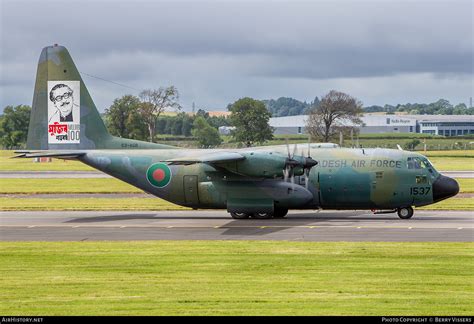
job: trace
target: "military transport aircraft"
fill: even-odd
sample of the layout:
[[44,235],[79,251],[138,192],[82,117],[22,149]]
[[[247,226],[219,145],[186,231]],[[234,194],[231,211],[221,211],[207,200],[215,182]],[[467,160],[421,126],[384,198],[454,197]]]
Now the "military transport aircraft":
[[156,196],[176,204],[193,208],[226,209],[235,219],[258,218],[262,219],[285,217],[289,209],[369,209],[382,213],[397,212],[401,219],[412,218],[414,206],[428,205],[458,194],[459,186],[455,180],[439,174],[427,158],[420,154],[401,150],[381,149],[316,148],[315,144],[298,144],[291,149],[288,145],[269,146],[240,149],[183,149],[171,146],[115,137],[109,134],[74,63],[65,47],[54,45],[43,49],[39,60],[26,150],[16,152],[20,158],[48,157],[77,160]]

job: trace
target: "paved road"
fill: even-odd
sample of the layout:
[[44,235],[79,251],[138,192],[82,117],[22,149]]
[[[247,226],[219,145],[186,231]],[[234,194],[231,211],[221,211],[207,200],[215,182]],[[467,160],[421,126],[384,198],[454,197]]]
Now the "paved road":
[[338,211],[304,212],[298,211],[290,213],[287,219],[269,220],[233,220],[225,211],[133,212],[88,211],[84,212],[0,212],[0,241],[75,241],[98,240],[277,240],[300,241],[457,241],[472,242],[474,237],[474,213],[470,211],[417,211],[412,220],[401,220],[395,214],[374,215],[368,212],[358,211]]
[[[113,178],[106,174],[99,171],[0,171],[0,178]],[[474,171],[439,171],[445,175],[454,178],[474,178]]]
[[[440,171],[442,174],[448,176],[452,178],[474,178],[474,171]],[[474,169],[474,164],[473,167]]]

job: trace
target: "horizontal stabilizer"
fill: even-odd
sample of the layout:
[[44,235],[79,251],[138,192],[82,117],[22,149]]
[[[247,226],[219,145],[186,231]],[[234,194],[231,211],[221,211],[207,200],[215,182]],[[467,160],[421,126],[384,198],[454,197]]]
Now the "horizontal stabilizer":
[[238,153],[232,152],[215,152],[217,153],[204,154],[200,156],[194,157],[186,157],[162,161],[170,165],[189,165],[199,163],[203,163],[214,164],[230,162],[237,161],[245,160],[245,156]]
[[48,157],[66,159],[70,159],[79,157],[85,155],[86,153],[82,151],[16,151],[14,152],[19,154],[13,157],[14,158],[29,158]]

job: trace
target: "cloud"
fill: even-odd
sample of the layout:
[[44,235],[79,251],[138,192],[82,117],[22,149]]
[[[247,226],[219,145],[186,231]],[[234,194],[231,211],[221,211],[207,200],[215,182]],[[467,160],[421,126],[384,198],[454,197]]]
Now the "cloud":
[[[241,96],[254,96],[261,99],[283,95],[312,100],[326,85],[358,92],[362,100],[383,104],[391,98],[400,98],[401,102],[430,98],[449,97],[456,101],[467,101],[472,92],[465,86],[473,83],[473,5],[471,1],[312,1],[223,1],[123,2],[101,1],[24,1],[2,0],[1,7],[0,109],[6,105],[31,102],[36,64],[42,47],[55,43],[67,46],[80,71],[139,88],[173,84],[181,91],[183,104],[189,107],[193,101],[205,107],[222,108]],[[83,77],[102,111],[115,98],[131,90]],[[423,95],[405,88],[402,80],[417,80],[418,88],[423,88]],[[391,88],[391,93],[375,90],[373,80],[386,83],[377,88]],[[441,80],[442,88],[429,80]]]

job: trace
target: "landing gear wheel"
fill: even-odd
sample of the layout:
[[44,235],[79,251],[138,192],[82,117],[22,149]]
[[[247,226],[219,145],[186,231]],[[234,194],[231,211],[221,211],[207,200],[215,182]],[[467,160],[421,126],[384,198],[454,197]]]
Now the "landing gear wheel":
[[410,219],[413,215],[414,212],[412,207],[410,206],[406,207],[404,207],[398,208],[397,212],[398,216],[402,219]]
[[288,209],[284,208],[278,208],[280,209],[275,209],[275,211],[273,217],[276,218],[283,218],[287,215],[288,211]]
[[250,214],[237,212],[232,212],[230,213],[233,219],[248,219],[250,216]]
[[269,219],[273,217],[273,214],[271,213],[267,213],[263,212],[265,213],[254,213],[252,216],[253,218],[258,219]]

